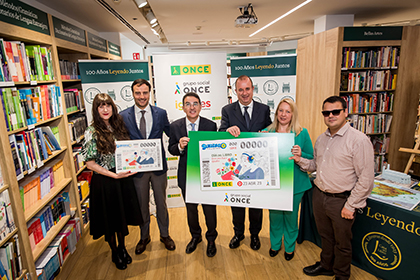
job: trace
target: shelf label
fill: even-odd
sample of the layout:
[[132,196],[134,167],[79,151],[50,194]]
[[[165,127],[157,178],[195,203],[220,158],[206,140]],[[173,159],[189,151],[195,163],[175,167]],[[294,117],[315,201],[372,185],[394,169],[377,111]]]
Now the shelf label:
[[36,86],[37,85],[37,81],[30,81],[30,85],[35,85]]
[[50,35],[47,12],[46,13],[31,6],[16,0],[9,0],[7,1],[0,1],[0,21],[6,22],[17,26],[45,34]]
[[85,31],[82,29],[55,17],[53,17],[54,35],[57,39],[58,38],[71,42],[81,45],[86,46],[86,40]]
[[35,125],[34,124],[30,124],[29,126],[28,124],[28,130],[34,129],[35,127]]
[[401,27],[391,26],[393,27],[344,27],[344,36],[343,41],[367,41],[388,40],[402,40],[402,32],[403,28]]
[[89,48],[92,48],[100,51],[107,52],[107,44],[105,39],[102,39],[102,38],[90,33],[91,32],[87,32],[88,36],[88,42]]
[[117,45],[113,43],[108,41],[108,52],[111,54],[116,55],[121,57],[121,51],[120,46]]

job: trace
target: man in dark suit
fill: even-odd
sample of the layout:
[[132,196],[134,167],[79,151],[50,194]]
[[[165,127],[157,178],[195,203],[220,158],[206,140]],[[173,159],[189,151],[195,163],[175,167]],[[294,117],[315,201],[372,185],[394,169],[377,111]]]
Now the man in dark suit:
[[[227,131],[236,137],[240,135],[241,131],[246,132],[257,132],[265,128],[271,124],[270,111],[268,106],[259,102],[253,101],[253,93],[254,87],[251,78],[245,75],[238,77],[235,83],[235,91],[239,100],[231,104],[227,105],[222,108],[222,114],[221,125],[218,131]],[[232,249],[236,248],[240,245],[240,241],[244,239],[245,208],[231,206],[235,234],[228,245]],[[260,248],[260,241],[258,235],[262,227],[262,209],[249,208],[249,215],[251,239],[250,246],[252,249],[257,250]]]
[[[187,152],[189,139],[188,136],[189,131],[217,131],[217,127],[216,123],[199,115],[201,110],[201,101],[199,96],[195,93],[186,93],[183,98],[183,110],[187,116],[171,123],[170,136],[168,149],[171,154],[179,156],[178,173],[178,186],[181,188],[184,199],[186,194],[186,180]],[[202,230],[199,224],[197,205],[196,203],[186,203],[188,224],[192,238],[186,247],[186,254],[194,252],[197,246],[202,240],[201,234]],[[206,252],[208,257],[213,257],[217,252],[215,244],[215,240],[218,234],[216,230],[217,223],[216,218],[216,205],[206,205],[202,204],[202,206],[205,217],[207,227],[206,238],[208,241],[207,250]]]
[[[150,190],[150,182],[152,187],[156,204],[157,220],[160,233],[160,241],[165,244],[166,249],[171,250],[175,250],[175,244],[169,235],[168,227],[169,223],[168,213],[166,201],[167,177],[167,166],[165,152],[163,148],[163,142],[162,140],[161,150],[163,167],[161,171],[147,172],[138,172],[134,177],[134,181],[141,209],[144,224],[140,226],[140,240],[136,247],[135,254],[141,254],[146,249],[146,245],[151,241],[149,232],[150,218],[149,204]],[[170,126],[166,111],[162,109],[149,104],[149,100],[151,87],[148,81],[141,79],[136,79],[132,84],[131,88],[135,102],[135,105],[126,109],[120,113],[130,134],[130,139],[161,139],[164,131],[168,136],[170,133]]]

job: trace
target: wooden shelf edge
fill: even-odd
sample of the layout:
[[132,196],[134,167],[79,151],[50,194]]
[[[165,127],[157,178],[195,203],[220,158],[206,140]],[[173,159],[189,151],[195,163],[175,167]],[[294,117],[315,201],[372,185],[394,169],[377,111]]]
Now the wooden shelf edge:
[[39,200],[31,207],[24,212],[26,222],[27,222],[33,217],[44,207],[57,195],[73,180],[70,178],[65,178],[60,182],[53,188],[51,190],[43,199]]
[[367,93],[384,92],[389,92],[396,91],[396,89],[383,89],[381,90],[377,90],[361,91],[340,91],[340,94],[360,94]]
[[90,191],[89,191],[85,198],[83,198],[80,202],[80,204],[84,203],[89,197],[90,195]]
[[82,166],[76,173],[76,177],[77,176],[85,169],[86,169],[86,165]]
[[64,83],[73,82],[81,82],[81,79],[75,79],[63,80],[62,78],[62,82]]
[[88,221],[84,226],[83,230],[83,234],[85,234],[85,231],[89,230],[90,225],[90,221]]
[[16,280],[20,280],[23,279],[23,278],[27,272],[27,269],[23,269],[21,275],[17,278],[16,279]]
[[3,185],[0,189],[0,193],[1,193],[5,190],[9,188],[9,185],[7,184],[3,184]]
[[351,114],[350,112],[347,114],[352,115],[368,115],[383,114],[390,114],[394,112],[392,111],[383,111],[381,112],[368,112],[356,113],[352,112]]
[[[34,127],[36,127],[47,123],[50,122],[54,121],[62,117],[62,115],[59,115],[59,116],[51,118],[44,120],[41,121],[35,124],[34,123]],[[28,126],[27,126],[20,128],[16,130],[10,131],[9,130],[8,135],[14,134],[23,131],[28,130]]]
[[18,232],[18,228],[16,227],[12,232],[7,235],[4,239],[0,241],[0,247],[4,245],[8,240]]
[[34,260],[36,262],[37,260],[41,255],[48,247],[48,246],[53,240],[57,235],[64,227],[70,219],[70,215],[61,218],[61,220],[49,230],[47,234],[44,238],[44,239],[39,242],[36,246],[34,250],[32,251]]

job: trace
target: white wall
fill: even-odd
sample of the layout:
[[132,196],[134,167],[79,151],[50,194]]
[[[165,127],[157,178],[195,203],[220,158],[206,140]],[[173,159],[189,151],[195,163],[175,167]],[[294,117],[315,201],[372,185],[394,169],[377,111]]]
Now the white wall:
[[127,60],[132,60],[133,58],[133,53],[140,53],[140,58],[141,60],[145,60],[144,50],[143,46],[138,44],[125,36],[121,33],[120,32],[120,37],[121,51],[122,59]]

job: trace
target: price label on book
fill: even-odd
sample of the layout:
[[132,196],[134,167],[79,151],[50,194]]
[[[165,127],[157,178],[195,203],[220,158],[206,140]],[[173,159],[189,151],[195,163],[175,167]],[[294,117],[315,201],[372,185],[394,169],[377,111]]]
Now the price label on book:
[[35,125],[34,124],[30,124],[29,126],[28,124],[28,130],[34,129],[35,127]]
[[36,86],[37,85],[37,81],[30,81],[30,85],[35,85]]

